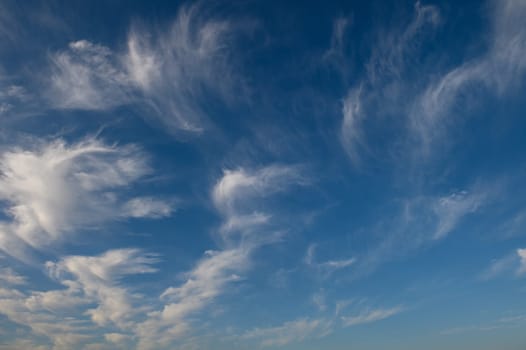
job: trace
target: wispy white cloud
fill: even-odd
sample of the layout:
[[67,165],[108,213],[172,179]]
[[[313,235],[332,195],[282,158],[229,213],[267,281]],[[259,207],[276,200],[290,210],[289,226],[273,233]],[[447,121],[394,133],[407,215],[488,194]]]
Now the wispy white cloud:
[[170,205],[157,199],[137,198],[123,202],[119,197],[119,189],[137,181],[151,171],[146,158],[137,147],[108,145],[96,139],[88,139],[75,144],[67,144],[61,140],[50,142],[36,142],[31,146],[24,149],[13,148],[0,154],[0,197],[4,202],[4,209],[9,218],[0,223],[0,246],[6,253],[24,259],[24,243],[36,249],[44,248],[54,242],[59,241],[81,229],[93,229],[107,221],[128,217],[154,217],[165,216],[170,213]]
[[23,276],[17,273],[12,269],[8,267],[4,267],[0,268],[0,280],[3,284],[8,285],[22,285],[27,283],[27,279]]
[[[420,248],[442,239],[455,232],[460,224],[470,216],[479,213],[484,206],[492,201],[492,190],[488,187],[477,185],[467,190],[453,192],[448,194],[429,196],[418,196],[399,201],[389,216],[381,216],[376,227],[370,229],[373,236],[382,234],[384,238],[375,243],[373,247],[364,254],[358,256],[353,271],[358,276],[370,273],[382,264]],[[385,232],[390,232],[386,236]]]
[[403,307],[394,307],[396,308],[384,309],[377,309],[364,311],[357,315],[353,316],[342,316],[341,318],[344,326],[347,327],[353,326],[375,322],[389,318],[405,310]]
[[433,236],[434,239],[442,239],[454,229],[462,218],[477,211],[481,205],[485,204],[486,200],[487,194],[483,192],[478,192],[470,193],[466,191],[459,191],[446,196],[441,197],[434,201],[433,206],[433,210],[438,220]]
[[366,146],[363,131],[361,125],[365,116],[362,103],[362,87],[354,89],[351,89],[343,102],[343,119],[341,127],[341,141],[351,161],[357,166],[361,164],[361,154]]
[[258,203],[271,196],[286,190],[293,185],[303,185],[308,183],[307,179],[301,174],[301,169],[297,166],[272,165],[255,170],[251,170],[240,168],[236,170],[225,170],[222,177],[215,185],[212,192],[212,201],[225,220],[220,230],[221,237],[227,241],[235,239],[240,235],[247,239],[251,234],[253,239],[264,239],[268,241],[273,239],[272,234],[266,237],[257,237],[252,234],[255,229],[261,229],[271,223],[272,214],[262,211]]
[[323,289],[318,292],[313,294],[311,298],[311,302],[317,307],[319,311],[325,311],[327,308],[327,304],[325,291]]
[[242,247],[219,251],[208,251],[203,259],[190,271],[186,275],[187,279],[181,286],[167,288],[160,297],[166,302],[161,311],[150,312],[148,319],[137,326],[137,335],[139,339],[139,349],[155,349],[161,346],[167,346],[172,342],[180,339],[192,329],[191,316],[195,316],[226,290],[227,286],[241,279],[239,274],[245,272],[248,267],[250,251]]
[[490,93],[498,96],[503,94],[520,82],[525,72],[526,66],[526,26],[523,20],[526,13],[526,4],[519,0],[491,1],[492,18],[492,31],[487,52],[481,56],[465,62],[447,72],[438,79],[430,84],[416,103],[410,117],[413,129],[421,140],[424,146],[423,151],[430,152],[431,143],[439,139],[458,114],[454,109],[456,102],[464,95],[472,91],[474,86],[483,87]]
[[346,64],[347,60],[347,50],[348,42],[347,38],[349,29],[353,23],[351,18],[342,16],[333,21],[332,33],[331,37],[330,46],[325,52],[323,56],[323,61],[329,64],[339,72],[344,80],[345,80],[349,72],[348,65]]
[[[387,111],[401,111],[401,96],[406,92],[407,88],[402,78],[408,67],[412,66],[411,58],[420,45],[428,31],[437,27],[440,22],[440,15],[437,7],[416,2],[414,10],[414,16],[406,26],[398,30],[392,28],[388,31],[382,32],[371,52],[371,56],[366,65],[366,74],[355,86],[349,89],[343,101],[342,111],[343,117],[340,132],[341,142],[351,161],[356,166],[361,166],[362,154],[371,152],[367,140],[367,130],[363,127],[367,121],[370,125],[372,120],[377,120]],[[338,25],[332,35],[338,38],[343,36],[336,34],[342,29]]]
[[131,327],[130,321],[140,309],[132,304],[133,295],[124,288],[118,285],[120,278],[127,275],[157,272],[152,266],[157,260],[157,256],[145,254],[137,249],[120,249],[109,251],[99,256],[70,256],[62,259],[56,263],[50,262],[46,264],[50,274],[68,288],[67,292],[74,295],[80,291],[82,296],[95,301],[98,306],[93,309],[87,310],[86,314],[90,315],[93,322],[98,325],[105,326],[112,324],[116,325],[121,329],[127,329]]
[[52,68],[51,79],[51,87],[48,98],[55,108],[94,110],[103,110],[124,104],[129,101],[129,78],[125,72],[121,70],[111,50],[107,47],[84,40],[69,43],[69,49],[55,54],[51,56]]
[[[377,322],[394,316],[406,310],[401,306],[385,309],[379,308],[375,309],[367,308],[360,310],[356,315],[350,316],[339,316],[339,312],[346,306],[350,305],[350,301],[340,305],[334,317],[324,318],[299,318],[293,321],[288,321],[279,326],[264,328],[259,327],[248,330],[238,338],[246,340],[255,340],[259,341],[261,346],[266,347],[279,347],[312,339],[318,339],[326,336],[330,334],[336,329],[343,327],[349,327]],[[326,309],[320,309],[321,313]]]
[[124,217],[135,218],[159,218],[166,217],[171,215],[174,209],[173,204],[169,201],[154,198],[150,197],[138,197],[132,199],[125,202],[122,208]]
[[356,258],[334,259],[329,260],[320,262],[317,261],[315,256],[316,246],[315,244],[310,244],[308,248],[305,256],[304,261],[307,265],[315,269],[324,274],[329,274],[337,270],[343,269],[351,266],[356,262]]
[[488,280],[502,276],[502,275],[514,273],[517,276],[523,276],[526,272],[526,249],[520,248],[498,259],[493,260],[488,268],[487,268],[481,273],[480,278],[484,280]]
[[200,3],[180,7],[177,16],[170,27],[163,31],[154,31],[138,24],[133,25],[127,38],[127,49],[122,52],[114,52],[110,48],[83,40],[70,43],[69,48],[51,55],[51,88],[48,94],[48,100],[56,108],[92,110],[106,110],[123,105],[132,105],[140,107],[140,113],[147,118],[152,115],[173,133],[185,132],[201,133],[210,121],[208,114],[201,103],[205,97],[214,96],[228,104],[244,94],[246,85],[234,66],[237,57],[233,51],[238,30],[235,24],[225,19],[217,19],[209,14]]
[[508,238],[519,236],[526,234],[526,210],[522,209],[515,213],[511,218],[507,220],[497,229],[502,236]]
[[186,281],[179,286],[167,288],[160,297],[165,303],[161,310],[150,313],[148,319],[137,326],[137,334],[139,338],[139,349],[153,349],[170,344],[174,341],[183,338],[192,328],[192,320],[222,294],[226,292],[233,283],[242,279],[242,275],[250,268],[252,252],[260,246],[274,241],[270,223],[271,215],[254,209],[261,209],[260,201],[270,195],[285,190],[302,179],[297,168],[272,165],[254,170],[241,169],[235,170],[226,170],[214,186],[211,192],[212,201],[223,218],[224,223],[220,227],[219,232],[222,238],[223,249],[205,252],[205,256],[185,275]]
[[517,252],[518,257],[519,255],[520,261],[520,266],[517,272],[520,276],[521,275],[526,273],[526,249],[518,249]]
[[516,269],[519,263],[520,258],[518,257],[517,253],[513,252],[513,253],[498,259],[493,260],[488,268],[485,269],[479,277],[483,280],[489,280],[498,277],[507,272],[511,271],[515,268]]
[[242,335],[242,339],[252,339],[260,341],[261,346],[266,347],[284,346],[291,343],[299,342],[311,339],[315,339],[324,337],[332,332],[332,322],[324,319],[314,319],[302,318],[297,320],[286,322],[280,326],[265,328],[256,328],[249,331]]
[[[499,97],[511,91],[522,83],[526,67],[526,26],[523,22],[526,11],[526,7],[521,0],[506,0],[502,1],[490,1],[490,17],[492,28],[488,36],[486,52],[444,71],[437,71],[436,67],[427,66],[418,61],[420,44],[443,22],[437,7],[416,2],[413,20],[402,30],[392,29],[381,33],[372,50],[365,76],[349,89],[343,101],[342,111],[343,117],[340,132],[341,142],[354,166],[360,166],[363,156],[374,152],[367,140],[368,133],[371,128],[380,127],[389,118],[397,115],[400,132],[396,134],[413,139],[407,146],[412,148],[410,153],[418,155],[417,159],[427,159],[444,148],[435,147],[439,144],[450,144],[450,130],[465,118],[461,112],[481,104],[479,97],[485,94]],[[389,140],[399,145],[399,140]]]

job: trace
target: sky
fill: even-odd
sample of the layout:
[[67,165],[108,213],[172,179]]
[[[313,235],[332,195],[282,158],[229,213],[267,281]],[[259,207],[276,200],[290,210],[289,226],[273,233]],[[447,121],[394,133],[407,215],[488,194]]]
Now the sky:
[[212,349],[355,350],[477,349],[523,350],[526,345],[526,41],[526,0],[449,1],[322,1],[33,1],[0,0],[0,350]]

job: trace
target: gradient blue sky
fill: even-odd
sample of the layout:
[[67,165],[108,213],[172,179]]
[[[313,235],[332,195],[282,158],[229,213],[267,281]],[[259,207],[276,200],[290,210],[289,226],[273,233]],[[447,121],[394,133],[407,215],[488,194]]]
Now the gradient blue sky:
[[523,350],[526,346],[526,92],[526,0],[453,1],[115,1],[2,1],[0,12],[0,349],[142,349],[336,349]]

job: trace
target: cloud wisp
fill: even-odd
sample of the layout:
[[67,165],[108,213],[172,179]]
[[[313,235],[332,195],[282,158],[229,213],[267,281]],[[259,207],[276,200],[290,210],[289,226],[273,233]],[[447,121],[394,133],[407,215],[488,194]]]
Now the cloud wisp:
[[189,271],[185,275],[186,281],[177,287],[169,287],[162,293],[161,298],[165,303],[161,310],[150,313],[149,318],[137,326],[137,333],[139,337],[139,348],[152,349],[170,344],[185,337],[192,329],[191,319],[196,317],[231,287],[234,282],[242,280],[242,274],[247,272],[250,267],[252,252],[263,245],[275,242],[277,238],[271,220],[272,215],[255,209],[261,210],[259,203],[269,196],[286,190],[291,186],[301,182],[302,177],[296,167],[272,165],[254,170],[241,169],[235,170],[226,170],[214,186],[211,192],[212,201],[223,218],[223,223],[219,229],[221,249],[206,251],[204,257]]
[[498,96],[503,95],[519,83],[526,70],[526,26],[523,20],[526,13],[526,6],[522,0],[506,0],[504,1],[493,1],[491,5],[492,15],[492,31],[488,45],[487,52],[481,56],[468,61],[448,71],[437,80],[430,83],[427,88],[417,101],[410,115],[411,126],[421,140],[424,152],[429,152],[432,143],[440,139],[459,114],[455,109],[457,102],[475,86],[484,87],[490,94]]
[[187,133],[200,135],[211,122],[207,110],[203,109],[203,100],[215,98],[229,104],[246,93],[246,85],[234,65],[236,58],[234,51],[237,30],[235,24],[225,19],[218,19],[211,16],[200,3],[181,7],[173,23],[165,31],[154,31],[136,23],[131,27],[127,40],[127,50],[116,52],[105,46],[84,40],[71,42],[68,49],[50,55],[51,66],[50,88],[47,99],[54,108],[100,111],[110,110],[120,106],[139,107],[139,113],[147,118],[152,115],[174,134]]
[[353,87],[349,89],[343,101],[342,113],[343,117],[340,129],[340,139],[344,149],[354,166],[359,167],[362,163],[362,156],[374,153],[367,141],[367,127],[375,123],[383,122],[385,112],[401,111],[400,105],[401,97],[410,91],[402,77],[407,74],[407,69],[413,65],[411,58],[424,39],[426,34],[437,27],[440,22],[440,15],[437,7],[429,5],[422,5],[416,1],[413,19],[401,30],[392,30],[379,36],[379,43],[372,49],[370,58],[366,66],[365,76]]

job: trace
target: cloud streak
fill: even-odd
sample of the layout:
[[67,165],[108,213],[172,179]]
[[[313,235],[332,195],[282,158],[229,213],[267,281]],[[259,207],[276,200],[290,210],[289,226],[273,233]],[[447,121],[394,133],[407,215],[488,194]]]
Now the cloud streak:
[[127,40],[127,50],[116,52],[105,46],[82,40],[71,42],[68,49],[51,55],[50,90],[47,97],[53,108],[103,111],[122,106],[139,107],[138,112],[147,119],[152,115],[170,131],[175,134],[185,133],[200,134],[210,125],[209,111],[203,108],[204,99],[215,98],[229,104],[246,93],[246,85],[233,64],[236,60],[234,49],[238,29],[235,24],[225,19],[217,19],[207,13],[200,3],[181,7],[173,23],[165,31],[153,31],[137,23],[131,27]]
[[377,309],[365,311],[358,315],[352,316],[343,316],[341,317],[344,327],[348,327],[360,325],[380,321],[386,319],[398,314],[404,310],[401,306],[389,309]]
[[412,128],[421,140],[425,152],[430,152],[429,146],[443,136],[453,119],[458,118],[458,113],[454,105],[475,86],[482,86],[491,94],[499,96],[509,91],[513,86],[517,86],[524,74],[526,67],[526,28],[523,19],[526,14],[526,5],[521,0],[505,0],[503,1],[492,1],[491,6],[493,16],[492,23],[493,27],[487,52],[481,56],[452,69],[430,84],[416,103],[410,117]]
[[263,245],[274,242],[276,236],[272,234],[271,215],[254,210],[255,206],[261,208],[258,203],[269,196],[285,190],[302,179],[296,167],[271,165],[254,170],[241,169],[235,170],[225,170],[222,177],[215,184],[211,192],[212,201],[224,220],[219,230],[222,246],[220,250],[210,250],[205,252],[205,256],[189,271],[185,275],[185,282],[177,287],[169,287],[162,293],[161,298],[165,303],[161,310],[150,313],[148,319],[137,326],[140,349],[154,349],[160,346],[166,346],[186,336],[192,329],[191,317],[196,317],[234,283],[242,279],[242,275],[250,268],[252,252]]

